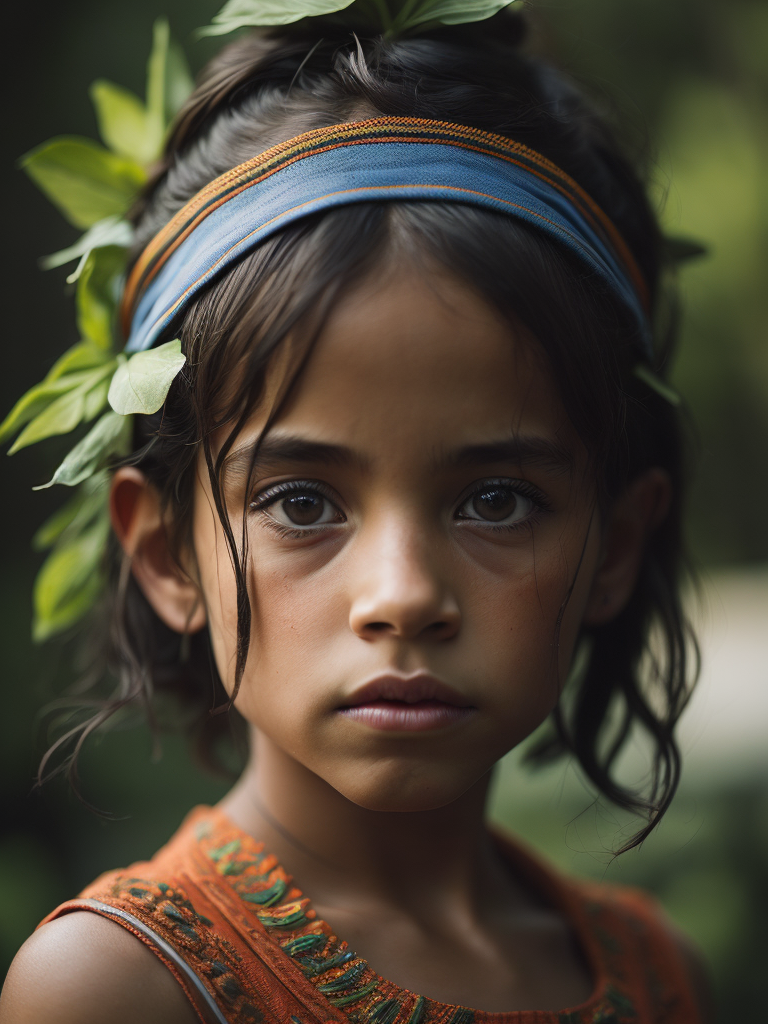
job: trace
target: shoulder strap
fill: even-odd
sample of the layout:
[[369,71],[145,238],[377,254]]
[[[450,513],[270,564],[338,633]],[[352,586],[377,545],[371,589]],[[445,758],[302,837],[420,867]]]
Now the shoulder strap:
[[[132,933],[149,947],[173,975],[181,986],[202,1024],[209,1024],[209,1018],[219,1024],[228,1024],[227,1018],[223,1014],[205,986],[186,961],[166,940],[137,917],[125,911],[95,899],[75,899],[61,905],[45,919],[44,923],[74,911],[90,911],[113,920]],[[200,1013],[202,1006],[207,1010],[207,1014]]]
[[639,1020],[662,1024],[700,1024],[700,1016],[690,974],[663,910],[655,899],[643,891],[627,887],[573,881],[572,889],[586,925],[600,951],[609,990],[615,998],[617,1011],[621,1009],[622,999],[619,994],[625,993]]
[[75,910],[86,910],[110,918],[144,942],[175,977],[203,1023],[246,1024],[299,1021],[303,1024],[342,1024],[346,1019],[319,993],[256,918],[243,912],[231,898],[214,871],[208,869],[209,858],[200,856],[198,832],[206,817],[194,811],[173,839],[152,860],[102,875],[75,899],[63,904],[46,917],[42,924]]
[[80,898],[64,903],[45,918],[42,924],[73,911],[90,911],[111,919],[132,933],[148,947],[174,976],[203,1024],[255,1024],[264,1020],[266,1008],[252,985],[253,966],[246,972],[243,951],[225,937],[201,908],[189,899],[187,894],[161,881],[115,875],[100,878],[101,887],[89,887]]

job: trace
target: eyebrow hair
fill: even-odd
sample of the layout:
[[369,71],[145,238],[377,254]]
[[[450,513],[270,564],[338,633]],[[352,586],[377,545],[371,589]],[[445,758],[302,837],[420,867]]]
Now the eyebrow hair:
[[563,473],[573,468],[574,454],[558,441],[543,437],[535,436],[515,435],[511,439],[468,446],[452,453],[448,453],[441,462],[450,467],[477,465],[499,462],[510,462],[522,465],[532,464]]
[[364,459],[350,447],[333,443],[319,442],[297,436],[287,436],[278,434],[265,436],[258,445],[258,449],[254,452],[254,445],[248,444],[237,448],[227,456],[224,462],[224,475],[247,475],[252,467],[264,471],[275,465],[286,462],[335,464],[345,466],[354,464],[363,465]]
[[[349,466],[366,469],[369,463],[360,453],[345,445],[316,441],[298,436],[273,434],[262,439],[255,454],[253,445],[243,445],[228,455],[224,463],[224,475],[246,476],[252,468],[263,472],[284,462]],[[507,462],[523,465],[535,465],[557,472],[566,472],[572,468],[574,460],[572,452],[557,441],[537,436],[516,435],[508,439],[467,446],[439,457],[436,461],[436,469],[453,468]]]

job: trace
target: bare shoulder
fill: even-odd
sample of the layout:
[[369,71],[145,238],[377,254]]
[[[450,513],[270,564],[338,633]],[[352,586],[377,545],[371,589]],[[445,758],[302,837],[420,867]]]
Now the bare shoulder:
[[709,967],[702,953],[696,944],[683,932],[673,925],[667,923],[667,931],[678,950],[687,969],[698,1006],[702,1024],[715,1024],[716,1018],[716,1003],[712,985]]
[[117,923],[88,911],[69,913],[45,925],[32,935],[18,953],[8,974],[0,999],[0,1024],[76,1024],[134,1024],[138,1020],[148,1024],[199,1024],[199,1018],[173,975],[145,944]]

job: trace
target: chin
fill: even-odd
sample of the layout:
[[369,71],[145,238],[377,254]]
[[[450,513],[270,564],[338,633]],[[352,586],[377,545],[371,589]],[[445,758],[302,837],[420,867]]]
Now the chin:
[[352,780],[328,780],[340,794],[353,803],[367,810],[386,813],[415,813],[432,811],[449,805],[460,798],[478,781],[479,776],[457,778],[451,769],[446,768],[441,772],[433,766],[427,772],[411,766],[408,770],[382,771],[378,764]]

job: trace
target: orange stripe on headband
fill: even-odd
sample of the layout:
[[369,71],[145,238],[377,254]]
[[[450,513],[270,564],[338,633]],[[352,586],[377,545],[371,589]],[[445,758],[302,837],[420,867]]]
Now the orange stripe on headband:
[[197,193],[151,240],[134,265],[124,291],[120,315],[130,351],[151,346],[174,323],[192,297],[228,266],[271,234],[299,218],[337,206],[363,201],[436,201],[461,202],[494,209],[532,224],[560,242],[607,282],[634,314],[647,348],[649,343],[647,286],[633,256],[614,224],[581,187],[548,159],[517,142],[473,128],[438,121],[385,117],[316,129],[282,143],[223,174]]

